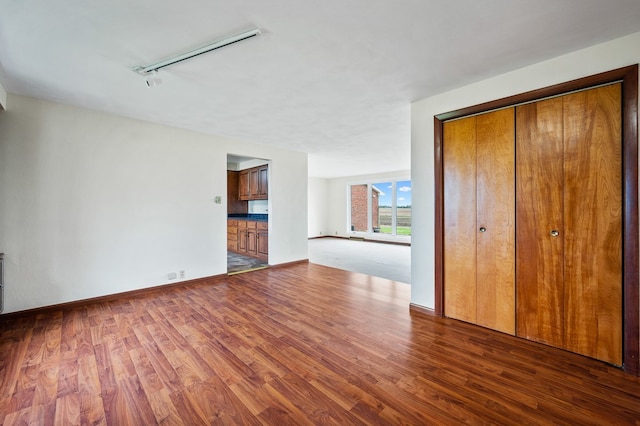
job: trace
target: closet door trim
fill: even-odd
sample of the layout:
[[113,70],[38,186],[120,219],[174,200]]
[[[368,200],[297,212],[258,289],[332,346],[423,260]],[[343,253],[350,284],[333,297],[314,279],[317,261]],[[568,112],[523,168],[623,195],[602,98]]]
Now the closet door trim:
[[441,114],[434,116],[435,196],[435,314],[442,316],[444,312],[444,180],[443,157],[443,123],[448,120],[521,104],[609,83],[622,82],[622,135],[623,241],[623,370],[631,374],[640,375],[640,307],[639,278],[638,173],[638,64],[552,86]]

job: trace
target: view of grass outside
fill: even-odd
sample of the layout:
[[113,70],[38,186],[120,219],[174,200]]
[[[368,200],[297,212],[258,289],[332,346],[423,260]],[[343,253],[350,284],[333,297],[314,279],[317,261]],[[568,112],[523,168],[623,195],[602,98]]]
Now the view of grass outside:
[[[412,201],[411,192],[412,188],[410,180],[398,181],[376,182],[375,183],[350,185],[349,189],[350,207],[350,231],[355,232],[370,232],[390,235],[411,236],[411,205]],[[395,231],[394,228],[394,208],[395,210]]]
[[412,204],[412,189],[411,181],[398,181],[396,184],[396,235],[411,235],[411,221],[412,214],[411,210]]
[[[404,206],[402,207],[398,207],[397,212],[397,222],[396,235],[404,235],[411,236],[411,206]],[[379,208],[380,222],[380,232],[391,234],[392,232],[392,208],[388,206],[384,206]]]
[[374,187],[380,191],[376,204],[377,211],[377,215],[374,216],[372,221],[374,225],[374,232],[377,232],[385,234],[393,234],[392,223],[392,208],[393,182],[381,182],[374,184]]

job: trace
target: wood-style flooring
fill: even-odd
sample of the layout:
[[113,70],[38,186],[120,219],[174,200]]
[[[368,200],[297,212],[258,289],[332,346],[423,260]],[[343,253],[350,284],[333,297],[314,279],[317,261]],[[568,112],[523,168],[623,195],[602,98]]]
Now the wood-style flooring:
[[457,321],[429,316],[409,309],[409,285],[312,264],[304,263],[231,276],[207,279],[109,301],[26,314],[0,316],[0,424],[74,425],[79,424],[137,425],[285,424],[407,424],[418,425],[441,424],[638,424],[640,420],[640,379],[594,360]]

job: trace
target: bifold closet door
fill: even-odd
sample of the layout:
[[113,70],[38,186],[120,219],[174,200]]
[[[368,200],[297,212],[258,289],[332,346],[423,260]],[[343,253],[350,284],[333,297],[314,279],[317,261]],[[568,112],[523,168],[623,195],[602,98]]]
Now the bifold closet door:
[[517,264],[517,335],[535,340],[618,365],[622,364],[622,197],[621,158],[621,85],[614,84],[520,106],[516,108],[517,192],[516,210],[517,232],[516,260]]
[[565,232],[563,225],[563,98],[554,98],[516,107],[517,134],[516,139],[517,199],[516,203],[517,243],[516,251],[517,315],[517,336],[563,348],[564,311],[563,300],[563,244]]
[[471,117],[444,123],[443,157],[444,169],[444,226],[445,232],[444,241],[444,296],[445,316],[469,322],[476,323],[476,203],[476,117]]
[[565,240],[565,285],[564,289],[565,321],[565,349],[618,365],[622,365],[622,210],[621,83],[566,95],[564,99],[564,130],[565,190],[564,194]]
[[514,108],[501,110],[444,123],[445,223],[445,315],[511,334],[515,334],[515,235]]
[[477,205],[477,302],[477,323],[483,326],[515,335],[515,142],[514,107],[476,116],[477,154],[477,185],[476,189]]

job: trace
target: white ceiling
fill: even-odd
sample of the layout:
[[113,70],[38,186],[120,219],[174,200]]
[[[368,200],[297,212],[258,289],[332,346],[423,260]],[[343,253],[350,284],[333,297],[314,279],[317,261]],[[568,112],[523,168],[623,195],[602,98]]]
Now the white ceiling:
[[[578,49],[640,31],[640,0],[306,0],[121,0],[99,1],[57,0],[0,0],[0,82],[8,92],[32,96],[221,136],[309,153],[309,176],[335,177],[410,169],[410,102]],[[131,71],[134,65],[146,65],[255,26],[264,30],[261,36],[161,70],[162,86],[147,88],[144,78]]]

